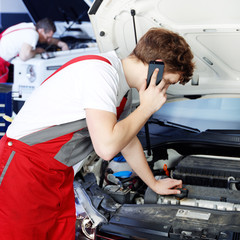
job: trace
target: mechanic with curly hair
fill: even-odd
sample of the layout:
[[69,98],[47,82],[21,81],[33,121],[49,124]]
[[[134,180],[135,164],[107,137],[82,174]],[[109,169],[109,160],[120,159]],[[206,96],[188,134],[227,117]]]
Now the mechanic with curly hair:
[[[182,36],[163,28],[153,28],[144,34],[130,55],[122,59],[118,57],[115,51],[94,55],[81,56],[71,60],[59,69],[47,79],[43,83],[28,99],[9,127],[5,135],[0,142],[0,232],[1,240],[25,240],[32,239],[36,240],[57,239],[66,240],[75,239],[75,202],[73,188],[74,172],[72,166],[84,159],[94,150],[98,156],[105,160],[111,160],[120,152],[139,177],[156,193],[165,195],[181,193],[175,188],[182,187],[182,181],[169,178],[156,180],[148,164],[141,144],[137,137],[137,133],[145,124],[151,115],[160,109],[166,101],[167,97],[166,92],[169,86],[177,83],[184,84],[191,79],[194,67],[193,55],[189,46]],[[131,88],[137,89],[139,93],[140,105],[132,112],[130,107],[126,116],[118,120],[121,111],[119,105],[123,109],[122,99]],[[165,65],[162,81],[156,86],[156,79],[159,69],[154,70],[150,84],[146,89],[146,82],[149,63],[153,60],[163,61]],[[129,102],[130,96],[125,105],[125,113]]]

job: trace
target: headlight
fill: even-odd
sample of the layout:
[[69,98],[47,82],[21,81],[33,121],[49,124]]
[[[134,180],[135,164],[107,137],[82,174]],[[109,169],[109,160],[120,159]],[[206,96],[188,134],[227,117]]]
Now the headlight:
[[34,82],[36,78],[36,74],[34,68],[34,66],[32,65],[28,65],[26,72],[26,75],[28,79],[30,82]]
[[84,235],[90,239],[95,239],[95,230],[96,228],[100,223],[107,222],[106,218],[97,211],[92,204],[90,199],[85,191],[82,187],[80,183],[76,181],[75,180],[73,184],[74,186],[75,199],[76,215],[78,221],[79,219],[79,226],[76,226],[76,229],[80,227]]

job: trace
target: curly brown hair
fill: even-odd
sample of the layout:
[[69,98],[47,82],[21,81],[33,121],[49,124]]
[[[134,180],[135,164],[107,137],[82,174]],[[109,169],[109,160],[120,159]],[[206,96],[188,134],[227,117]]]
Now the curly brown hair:
[[190,47],[184,38],[178,34],[166,29],[162,28],[151,28],[147,33],[143,35],[130,55],[134,55],[135,56],[144,63],[148,63],[153,60],[162,59],[165,65],[165,70],[168,72],[180,72],[182,76],[179,83],[183,84],[187,83],[192,77],[195,65],[193,61],[193,55],[191,51]]

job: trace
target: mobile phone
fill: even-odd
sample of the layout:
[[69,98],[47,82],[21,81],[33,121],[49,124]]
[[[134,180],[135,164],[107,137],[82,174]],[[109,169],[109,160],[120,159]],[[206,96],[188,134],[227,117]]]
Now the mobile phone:
[[164,70],[164,63],[160,61],[150,61],[149,66],[147,80],[147,87],[149,86],[151,79],[153,73],[156,68],[160,69],[159,70],[157,77],[156,84],[157,85],[159,84],[162,79]]

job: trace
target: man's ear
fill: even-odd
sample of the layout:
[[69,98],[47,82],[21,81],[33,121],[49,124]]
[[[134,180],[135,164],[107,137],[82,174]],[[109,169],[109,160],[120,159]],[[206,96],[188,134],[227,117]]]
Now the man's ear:
[[39,32],[37,33],[44,34],[45,33],[43,28],[39,28],[37,31]]

